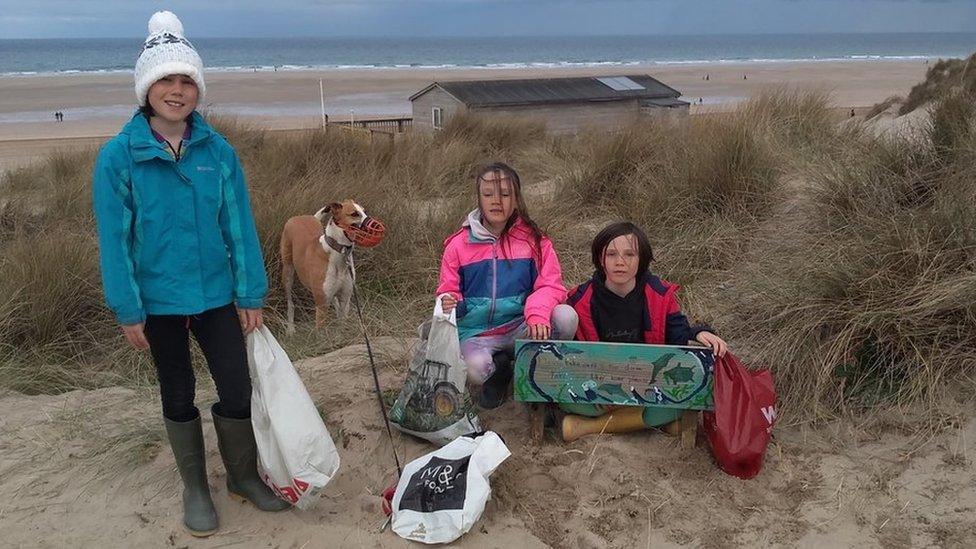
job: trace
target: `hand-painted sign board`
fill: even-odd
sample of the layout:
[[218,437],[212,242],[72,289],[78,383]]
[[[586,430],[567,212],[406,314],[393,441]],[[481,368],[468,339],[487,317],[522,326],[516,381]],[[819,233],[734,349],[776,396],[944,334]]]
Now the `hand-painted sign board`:
[[575,403],[612,405],[656,406],[693,410],[713,410],[713,379],[714,359],[711,349],[700,347],[568,341],[554,341],[516,340],[516,350],[514,384],[515,400],[527,402]]

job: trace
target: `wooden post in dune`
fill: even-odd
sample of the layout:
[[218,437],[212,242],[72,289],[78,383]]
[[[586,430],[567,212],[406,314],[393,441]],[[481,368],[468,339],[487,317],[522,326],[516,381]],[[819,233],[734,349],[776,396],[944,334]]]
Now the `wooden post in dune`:
[[326,116],[324,106],[324,92],[323,83],[322,79],[319,79],[320,89],[321,118],[321,121],[323,130],[326,129]]

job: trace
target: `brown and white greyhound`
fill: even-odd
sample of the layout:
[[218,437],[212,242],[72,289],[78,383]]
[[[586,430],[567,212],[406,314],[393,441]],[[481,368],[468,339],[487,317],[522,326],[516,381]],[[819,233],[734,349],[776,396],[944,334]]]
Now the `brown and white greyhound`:
[[[355,281],[355,269],[351,252],[354,246],[370,247],[379,243],[385,230],[381,223],[367,215],[363,207],[352,200],[348,199],[340,203],[334,202],[322,208],[314,214],[292,217],[285,223],[280,242],[280,249],[282,265],[281,278],[287,301],[287,333],[294,333],[294,307],[292,293],[294,276],[296,272],[301,283],[312,292],[316,309],[315,316],[317,329],[324,326],[329,305],[334,305],[338,319],[343,319],[348,311]],[[322,231],[327,214],[331,215]]]

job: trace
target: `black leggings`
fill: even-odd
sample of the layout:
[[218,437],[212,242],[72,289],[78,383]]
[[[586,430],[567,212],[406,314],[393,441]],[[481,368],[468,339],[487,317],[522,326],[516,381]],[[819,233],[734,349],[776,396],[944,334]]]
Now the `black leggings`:
[[194,403],[195,381],[189,345],[189,333],[192,332],[204,355],[219,396],[217,411],[224,417],[242,419],[250,417],[251,386],[248,369],[245,343],[235,306],[230,304],[195,315],[147,315],[145,330],[160,386],[163,414],[169,420],[179,422],[191,421],[200,415]]

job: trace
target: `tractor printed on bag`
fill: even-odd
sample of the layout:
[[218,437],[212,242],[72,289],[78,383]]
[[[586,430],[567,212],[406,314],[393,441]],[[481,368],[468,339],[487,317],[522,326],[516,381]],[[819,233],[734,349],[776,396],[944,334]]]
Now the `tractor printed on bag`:
[[419,370],[410,372],[406,384],[411,385],[414,389],[407,406],[416,410],[435,414],[441,417],[452,417],[460,405],[460,395],[458,389],[448,381],[449,365],[438,362],[426,360]]

